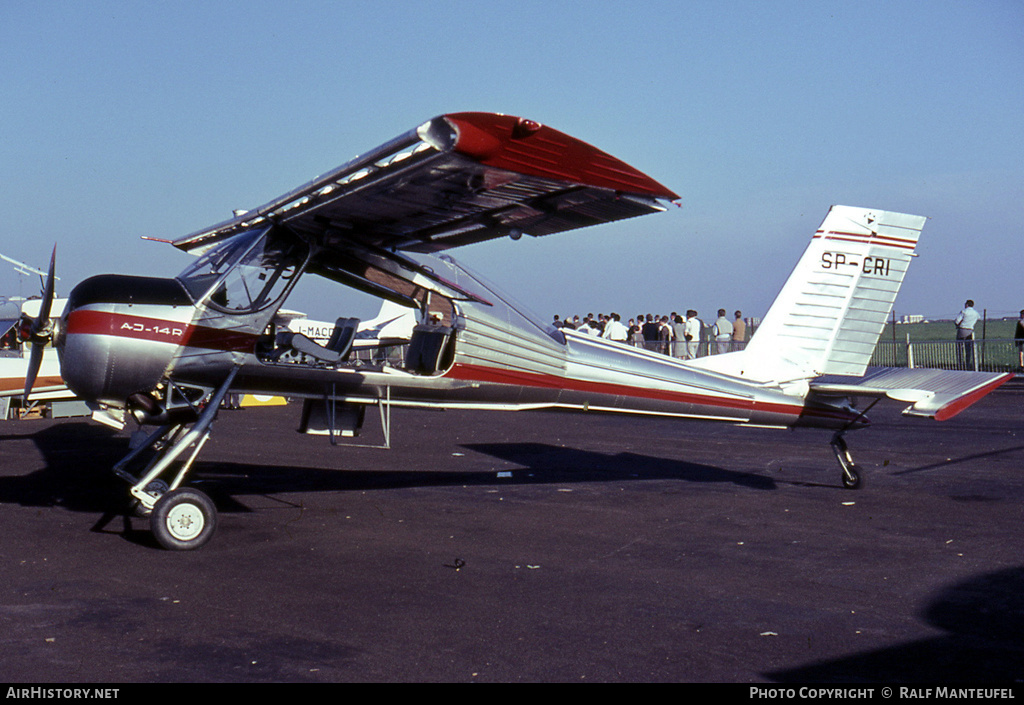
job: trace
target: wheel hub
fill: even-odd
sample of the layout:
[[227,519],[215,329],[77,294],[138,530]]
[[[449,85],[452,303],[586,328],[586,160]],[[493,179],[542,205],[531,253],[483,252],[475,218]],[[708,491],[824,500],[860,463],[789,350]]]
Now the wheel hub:
[[175,507],[168,513],[166,524],[168,531],[176,538],[183,541],[191,540],[202,532],[205,522],[203,514],[199,507],[186,503]]

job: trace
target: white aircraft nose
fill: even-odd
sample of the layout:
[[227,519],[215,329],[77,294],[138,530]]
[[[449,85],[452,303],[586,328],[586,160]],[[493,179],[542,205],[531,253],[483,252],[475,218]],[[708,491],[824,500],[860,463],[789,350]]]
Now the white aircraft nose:
[[121,406],[131,394],[150,391],[158,384],[187,328],[180,320],[192,310],[191,301],[177,280],[103,275],[85,280],[72,291],[59,337],[62,375],[70,390],[85,400]]

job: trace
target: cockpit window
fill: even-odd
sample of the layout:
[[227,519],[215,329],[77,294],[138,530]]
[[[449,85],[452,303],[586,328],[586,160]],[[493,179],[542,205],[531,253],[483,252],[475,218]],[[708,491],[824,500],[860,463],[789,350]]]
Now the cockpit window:
[[211,288],[251,246],[254,240],[266,233],[266,229],[242,233],[232,237],[210,250],[188,267],[178,276],[194,300],[199,301]]
[[297,238],[272,228],[239,234],[206,254],[178,277],[197,301],[209,293],[209,301],[214,307],[230,312],[247,312],[260,310],[278,301],[303,267],[309,255],[308,246]]

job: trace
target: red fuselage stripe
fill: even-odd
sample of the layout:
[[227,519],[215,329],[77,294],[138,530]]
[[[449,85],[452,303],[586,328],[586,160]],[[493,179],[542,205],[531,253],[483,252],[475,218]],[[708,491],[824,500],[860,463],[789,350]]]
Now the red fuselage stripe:
[[738,409],[753,412],[776,413],[794,416],[815,416],[848,420],[854,417],[839,410],[832,412],[827,410],[806,408],[802,405],[755,401],[750,399],[713,396],[636,386],[582,380],[552,375],[501,369],[461,363],[456,363],[444,376],[450,379],[582,392],[588,392],[652,400],[709,406],[727,409]]
[[[0,379],[0,392],[8,392],[13,390],[22,391],[25,385],[25,379],[23,378],[6,378]],[[37,377],[33,385],[33,389],[57,386],[63,386],[64,383],[62,378],[58,376],[49,376],[47,377]]]
[[66,334],[102,335],[224,351],[253,352],[258,335],[224,330],[174,321],[86,309],[79,309],[69,313]]

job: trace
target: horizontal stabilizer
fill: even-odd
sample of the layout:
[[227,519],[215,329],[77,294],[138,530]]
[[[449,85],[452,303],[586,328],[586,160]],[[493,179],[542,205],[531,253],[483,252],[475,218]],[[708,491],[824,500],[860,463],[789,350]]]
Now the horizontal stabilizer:
[[834,375],[820,377],[810,382],[810,397],[867,397],[886,398],[911,404],[903,413],[909,416],[917,416],[945,420],[958,414],[1013,377],[1013,373],[995,373],[915,368],[869,368],[864,377],[850,377]]

